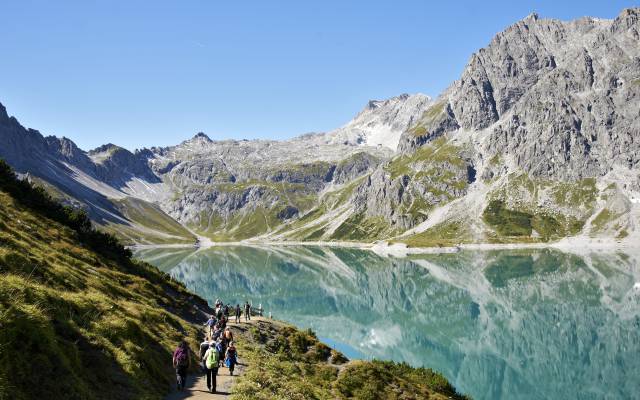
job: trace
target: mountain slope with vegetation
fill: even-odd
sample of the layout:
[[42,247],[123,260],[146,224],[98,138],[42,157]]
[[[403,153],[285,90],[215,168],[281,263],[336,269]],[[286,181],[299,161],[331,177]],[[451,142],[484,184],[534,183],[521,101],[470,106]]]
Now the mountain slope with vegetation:
[[258,320],[249,328],[242,326],[234,326],[234,334],[239,344],[239,353],[248,366],[232,392],[232,400],[251,399],[360,399],[364,400],[407,399],[450,399],[463,400],[469,398],[459,394],[441,374],[425,368],[415,368],[403,363],[376,361],[350,361],[318,340],[315,334],[309,330],[302,331],[282,322],[270,320]]
[[0,161],[0,349],[0,399],[156,399],[169,390],[173,383],[171,352],[179,340],[188,336],[194,346],[197,336],[192,321],[201,319],[200,311],[208,308],[206,302],[190,293],[183,286],[148,264],[131,259],[129,251],[124,248],[110,235],[94,231],[86,214],[64,207],[51,200],[43,190],[33,188],[26,182],[17,180],[5,162]]

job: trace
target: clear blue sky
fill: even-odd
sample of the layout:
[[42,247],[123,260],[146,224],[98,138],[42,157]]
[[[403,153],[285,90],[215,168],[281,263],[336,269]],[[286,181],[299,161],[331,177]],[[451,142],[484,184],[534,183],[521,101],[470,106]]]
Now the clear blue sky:
[[112,0],[96,1],[6,0],[1,6],[0,43],[0,102],[25,125],[45,133],[69,137],[86,150],[110,141],[131,149],[148,146],[175,144],[202,130],[214,138],[288,138],[305,132],[330,130],[348,121],[371,99],[380,99],[403,93],[422,92],[436,97],[452,80],[458,78],[471,53],[486,45],[495,33],[535,10],[542,17],[568,19],[588,15],[614,19],[622,8],[637,5],[636,1],[600,0],[576,1],[358,1],[336,0],[308,1],[257,1],[186,0],[164,1]]

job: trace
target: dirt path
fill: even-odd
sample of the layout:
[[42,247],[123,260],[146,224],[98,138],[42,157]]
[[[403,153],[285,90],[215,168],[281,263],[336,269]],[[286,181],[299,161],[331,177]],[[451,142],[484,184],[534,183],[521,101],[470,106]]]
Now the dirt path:
[[238,376],[243,374],[245,366],[238,364],[234,371],[234,376],[229,376],[229,370],[225,367],[219,369],[216,381],[217,393],[210,393],[207,388],[206,383],[206,375],[202,374],[196,375],[190,375],[187,380],[188,383],[186,389],[182,392],[174,392],[167,396],[164,400],[197,399],[225,399],[229,397],[232,388]]
[[[206,375],[202,373],[195,375],[189,375],[187,379],[187,386],[184,391],[180,392],[175,391],[165,397],[165,400],[200,399],[225,399],[229,398],[232,388],[236,381],[238,376],[242,376],[247,366],[241,354],[239,354],[238,363],[235,367],[233,376],[230,376],[228,368],[226,367],[219,368],[216,383],[217,393],[210,393],[207,388],[206,381]],[[252,325],[257,321],[263,318],[252,316],[252,320],[247,323],[243,321],[239,324],[230,321],[226,324],[230,326],[235,337],[238,329],[244,331],[248,325]]]

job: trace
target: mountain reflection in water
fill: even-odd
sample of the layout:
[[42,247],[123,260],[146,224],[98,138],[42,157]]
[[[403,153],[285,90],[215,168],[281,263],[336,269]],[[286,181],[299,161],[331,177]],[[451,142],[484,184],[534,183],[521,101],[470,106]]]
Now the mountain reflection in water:
[[622,253],[600,254],[583,257],[548,249],[536,250],[465,251],[455,254],[423,255],[404,259],[381,257],[367,250],[321,247],[276,247],[223,246],[204,250],[184,249],[148,249],[136,251],[136,256],[153,264],[211,302],[217,298],[236,303],[249,300],[255,305],[260,304],[276,318],[314,329],[319,336],[366,358],[390,359],[441,371],[459,390],[479,399],[636,399],[640,397],[640,290],[632,288],[640,279],[640,265],[637,258]]

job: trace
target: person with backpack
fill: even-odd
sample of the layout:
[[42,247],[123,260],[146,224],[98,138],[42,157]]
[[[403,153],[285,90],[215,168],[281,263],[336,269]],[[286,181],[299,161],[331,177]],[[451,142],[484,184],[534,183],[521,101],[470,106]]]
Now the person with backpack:
[[204,357],[207,350],[209,349],[210,345],[213,341],[211,337],[211,334],[207,334],[204,340],[200,345],[199,354],[199,358],[201,361],[200,365],[203,373],[206,373],[206,367],[204,361]]
[[219,362],[219,354],[213,342],[210,345],[203,358],[203,361],[206,367],[207,385],[208,388],[211,393],[216,393],[216,376],[218,372]]
[[237,304],[235,310],[235,323],[240,323],[241,309],[239,304]]
[[186,381],[187,371],[190,366],[191,360],[190,351],[188,345],[184,339],[173,353],[173,366],[176,372],[177,387],[178,391],[182,391],[186,385]]
[[230,375],[233,375],[234,368],[237,363],[237,351],[236,349],[233,341],[231,341],[227,349],[225,356],[225,364],[229,369]]

